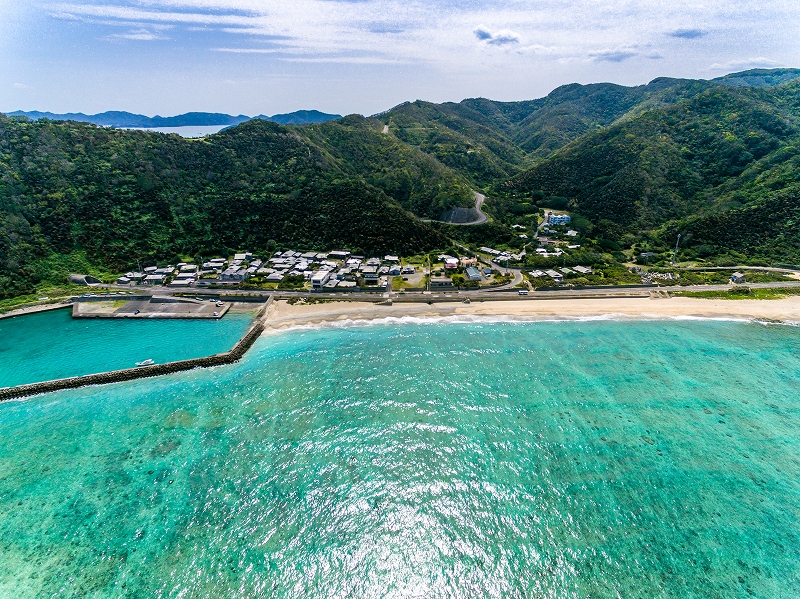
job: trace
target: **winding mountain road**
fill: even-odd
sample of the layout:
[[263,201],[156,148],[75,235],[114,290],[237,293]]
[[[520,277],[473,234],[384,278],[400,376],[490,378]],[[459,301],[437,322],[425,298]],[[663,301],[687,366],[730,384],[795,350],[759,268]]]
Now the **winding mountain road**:
[[481,209],[482,205],[486,198],[486,196],[477,192],[473,191],[474,196],[476,201],[475,206],[475,210],[479,215],[477,219],[473,221],[462,223],[439,220],[427,219],[420,219],[424,222],[439,222],[452,225],[461,226],[479,225],[488,221],[488,217]]
[[471,222],[465,223],[449,223],[451,224],[461,226],[478,225],[487,222],[488,218],[486,214],[482,212],[481,207],[486,198],[486,196],[477,192],[473,192],[476,200],[475,209],[479,216],[477,220]]

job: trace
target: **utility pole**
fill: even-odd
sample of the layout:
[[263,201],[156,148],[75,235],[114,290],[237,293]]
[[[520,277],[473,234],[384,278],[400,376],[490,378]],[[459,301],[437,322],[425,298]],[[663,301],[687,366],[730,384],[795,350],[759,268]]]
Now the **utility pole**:
[[428,261],[428,278],[427,291],[430,291],[431,280],[432,274],[432,268],[431,263],[430,254],[427,255]]
[[675,263],[676,258],[680,240],[682,234],[678,234],[676,244],[671,263],[672,267]]

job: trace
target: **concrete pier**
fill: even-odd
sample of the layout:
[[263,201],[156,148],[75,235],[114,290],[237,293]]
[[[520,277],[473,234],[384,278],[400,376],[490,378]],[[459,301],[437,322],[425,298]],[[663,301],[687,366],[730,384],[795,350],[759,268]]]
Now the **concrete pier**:
[[227,313],[231,306],[231,302],[222,302],[223,306],[216,306],[217,302],[186,297],[147,295],[129,297],[121,296],[109,296],[77,297],[73,298],[73,318],[169,318],[192,319],[202,318],[215,319],[221,318]]
[[258,312],[250,328],[230,351],[205,357],[114,371],[33,383],[0,389],[0,402],[61,390],[78,388],[86,386],[112,383],[152,377],[199,368],[204,368],[234,363],[242,358],[262,333],[264,329],[264,321],[267,311],[274,299],[271,295],[266,303]]

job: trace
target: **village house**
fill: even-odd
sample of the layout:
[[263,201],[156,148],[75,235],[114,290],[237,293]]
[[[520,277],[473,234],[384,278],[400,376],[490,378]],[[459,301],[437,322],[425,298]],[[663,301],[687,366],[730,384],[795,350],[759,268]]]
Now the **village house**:
[[451,279],[447,277],[434,277],[430,279],[430,290],[443,289],[453,289],[453,285]]
[[187,288],[193,284],[195,279],[184,279],[176,278],[171,281],[168,286],[172,288]]
[[482,277],[479,270],[476,268],[471,266],[466,268],[465,273],[467,280],[472,281],[481,281]]
[[247,269],[236,266],[231,266],[220,274],[219,280],[223,282],[241,282],[247,279],[249,276]]
[[136,272],[129,272],[124,275],[125,278],[129,279],[129,282],[133,282],[137,284],[140,284],[145,276],[144,273]]
[[149,285],[163,285],[166,279],[165,275],[159,274],[148,274],[144,279],[144,284]]
[[559,283],[563,281],[563,275],[560,273],[554,270],[550,269],[550,270],[545,271],[545,274],[551,278],[557,283]]
[[318,270],[311,275],[310,280],[311,281],[312,291],[322,291],[324,287],[330,278],[330,272],[322,270]]

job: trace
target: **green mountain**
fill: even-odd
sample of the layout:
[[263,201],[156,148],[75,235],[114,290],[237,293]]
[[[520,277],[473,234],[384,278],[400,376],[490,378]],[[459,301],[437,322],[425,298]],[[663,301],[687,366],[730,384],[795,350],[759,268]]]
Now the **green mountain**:
[[574,209],[597,220],[608,219],[629,230],[653,227],[669,219],[683,217],[709,207],[714,188],[741,174],[750,164],[785,144],[799,133],[795,119],[776,105],[775,96],[756,89],[716,86],[697,94],[693,98],[664,107],[649,110],[582,137],[509,183],[514,189],[534,191],[546,195],[566,197]]
[[389,127],[389,133],[401,141],[431,156],[465,176],[475,185],[483,187],[514,173],[525,158],[525,152],[515,144],[497,124],[480,112],[464,104],[445,103],[439,105],[427,102],[418,101],[404,104],[378,116],[379,120]]
[[[60,280],[68,270],[119,271],[139,260],[150,261],[224,253],[246,247],[259,252],[279,247],[328,248],[339,245],[366,252],[416,253],[449,246],[448,235],[476,245],[523,244],[512,224],[535,225],[540,207],[571,210],[585,249],[627,251],[626,260],[637,251],[667,251],[680,233],[682,257],[729,263],[800,263],[800,88],[799,69],[774,69],[731,74],[713,81],[660,78],[641,86],[627,87],[606,83],[562,86],[543,99],[502,103],[478,97],[455,103],[408,102],[370,118],[353,115],[330,122],[283,126],[255,119],[202,139],[102,128],[87,123],[0,117],[0,288],[5,296],[32,290],[38,282]],[[474,189],[484,191],[490,222],[469,228],[425,223],[452,208],[472,206]]]
[[137,260],[150,261],[183,256],[226,254],[240,247],[263,251],[277,246],[325,249],[340,246],[371,253],[388,252],[408,253],[445,246],[448,241],[438,232],[416,218],[378,188],[340,166],[329,154],[300,135],[300,131],[256,119],[202,140],[187,140],[174,135],[100,128],[78,122],[28,121],[0,118],[0,288],[5,296],[29,291],[41,280],[61,280],[76,262],[119,271],[131,267]]
[[419,216],[438,219],[443,212],[455,206],[469,207],[474,205],[475,200],[467,182],[451,169],[444,166],[434,157],[401,141],[395,136],[382,133],[383,127],[382,122],[357,115],[352,115],[336,121],[297,129],[297,133],[319,148],[348,175],[362,177],[366,182],[379,188],[405,208]]
[[744,87],[762,87],[779,85],[800,78],[800,69],[788,68],[778,68],[776,69],[754,69],[742,72],[728,74],[714,79],[711,81],[730,85]]
[[[539,198],[543,204],[557,200],[618,238],[625,233],[640,233],[664,228],[667,238],[678,232],[686,221],[685,243],[705,246],[704,253],[725,253],[729,249],[746,254],[800,259],[796,243],[777,253],[774,247],[755,253],[755,249],[764,245],[764,235],[747,238],[744,232],[732,233],[713,244],[701,232],[710,223],[738,217],[733,213],[722,216],[725,212],[759,205],[766,209],[775,191],[794,185],[793,156],[800,133],[800,82],[791,82],[775,87],[753,87],[713,86],[673,104],[653,108],[619,120],[611,126],[586,134],[529,170],[504,183],[506,190]],[[784,215],[793,194],[787,192],[780,201]],[[767,230],[777,238],[783,234],[775,223]],[[743,238],[737,244],[730,243],[730,235]],[[793,220],[782,220],[789,227]]]

